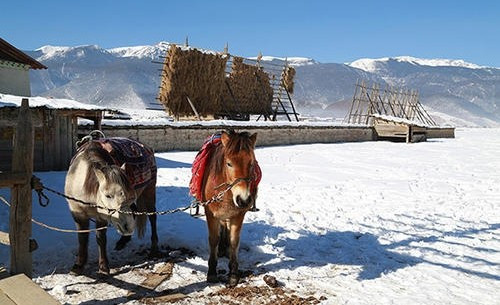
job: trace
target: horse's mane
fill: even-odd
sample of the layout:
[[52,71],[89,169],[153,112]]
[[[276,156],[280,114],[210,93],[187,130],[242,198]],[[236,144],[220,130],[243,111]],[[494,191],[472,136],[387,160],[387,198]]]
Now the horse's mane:
[[224,162],[224,155],[229,155],[235,154],[241,151],[251,152],[253,149],[253,143],[250,137],[250,133],[244,132],[238,133],[230,129],[227,133],[229,134],[229,141],[225,147],[222,144],[217,146],[212,156],[215,163],[215,173],[221,174],[224,167],[223,160]]
[[98,142],[90,141],[84,149],[82,156],[89,164],[89,169],[83,186],[86,193],[94,195],[97,194],[99,184],[94,170],[98,169],[102,171],[110,182],[122,185],[128,189],[132,188],[130,181],[123,171],[116,165],[114,160],[110,155]]

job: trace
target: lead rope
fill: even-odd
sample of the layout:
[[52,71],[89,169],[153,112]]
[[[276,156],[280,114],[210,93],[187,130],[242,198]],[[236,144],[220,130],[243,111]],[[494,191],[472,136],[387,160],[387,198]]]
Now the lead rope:
[[[51,226],[36,220],[33,218],[31,218],[31,221],[36,224],[40,226],[54,231],[68,233],[87,233],[96,232],[102,230],[107,229],[107,226],[99,227],[100,228],[81,230],[63,229]],[[4,197],[0,196],[0,201],[1,201],[9,207],[11,206],[10,204]]]

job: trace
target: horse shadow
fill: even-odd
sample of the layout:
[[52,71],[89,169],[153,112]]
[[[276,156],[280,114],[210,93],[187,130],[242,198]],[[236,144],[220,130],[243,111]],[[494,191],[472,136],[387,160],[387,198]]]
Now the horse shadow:
[[[255,265],[258,273],[264,273],[269,271],[292,270],[302,267],[320,267],[328,265],[348,265],[360,267],[360,271],[357,276],[357,280],[370,280],[398,270],[424,263],[487,279],[500,280],[500,275],[493,273],[482,271],[477,268],[464,266],[457,263],[445,263],[440,261],[439,257],[446,257],[453,258],[458,262],[465,261],[475,265],[490,267],[497,265],[494,261],[482,258],[481,252],[498,253],[498,250],[481,246],[471,246],[464,240],[477,239],[479,234],[486,233],[490,235],[497,236],[500,229],[500,224],[494,223],[481,228],[473,227],[464,230],[436,231],[430,236],[424,236],[412,235],[408,238],[390,243],[381,243],[375,234],[350,231],[329,231],[325,233],[316,233],[303,230],[296,232],[300,237],[295,238],[279,236],[287,230],[269,225],[263,222],[255,222],[245,224],[242,231],[242,238],[240,250],[240,256],[243,266],[251,267]],[[446,243],[452,246],[464,247],[471,251],[471,255],[465,255],[444,251],[432,246],[435,242]],[[406,253],[422,249],[434,256],[413,256]],[[279,254],[265,253],[261,249],[273,241],[274,251]],[[462,238],[464,242],[448,241],[448,236]],[[409,235],[408,232],[393,231],[397,233]],[[246,254],[252,260],[244,262]],[[362,227],[372,228],[369,224]],[[399,215],[409,218],[412,216]]]
[[184,162],[176,161],[164,158],[157,156],[155,156],[157,168],[191,168],[192,165],[193,164]]
[[384,274],[415,265],[422,261],[417,258],[395,252],[379,242],[378,237],[372,234],[349,231],[332,231],[322,234],[306,231],[299,231],[299,238],[287,238],[279,239],[274,243],[274,247],[280,250],[279,258],[274,254],[265,253],[259,250],[262,246],[286,230],[262,223],[249,223],[244,226],[243,231],[247,230],[249,232],[255,231],[266,232],[259,240],[251,242],[254,247],[246,247],[247,241],[242,239],[242,246],[240,252],[240,257],[244,263],[244,251],[253,252],[251,256],[256,259],[253,263],[258,266],[258,272],[278,271],[283,269],[292,270],[302,267],[319,267],[329,265],[348,265],[359,266],[361,270],[357,277],[360,280],[368,280],[377,278]]

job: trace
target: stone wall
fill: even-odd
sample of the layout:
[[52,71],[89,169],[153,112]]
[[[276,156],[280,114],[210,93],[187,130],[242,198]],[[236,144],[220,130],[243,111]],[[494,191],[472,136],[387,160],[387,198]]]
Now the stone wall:
[[[206,138],[210,135],[218,131],[231,128],[237,131],[247,131],[251,133],[258,132],[257,142],[257,146],[267,146],[316,143],[357,142],[373,140],[373,128],[364,126],[360,127],[356,126],[257,126],[204,126],[200,125],[180,126],[118,126],[102,125],[102,131],[108,137],[126,137],[135,139],[151,147],[157,152],[175,150],[198,150]],[[80,126],[79,131],[81,135],[87,134],[91,131],[91,127],[84,126]]]

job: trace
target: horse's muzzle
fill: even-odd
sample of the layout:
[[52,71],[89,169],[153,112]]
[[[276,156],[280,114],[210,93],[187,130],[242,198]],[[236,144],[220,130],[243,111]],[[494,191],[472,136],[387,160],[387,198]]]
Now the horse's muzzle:
[[254,201],[253,196],[248,196],[246,200],[243,200],[241,196],[237,195],[236,197],[235,204],[238,208],[242,208],[242,209],[251,207],[252,206]]

